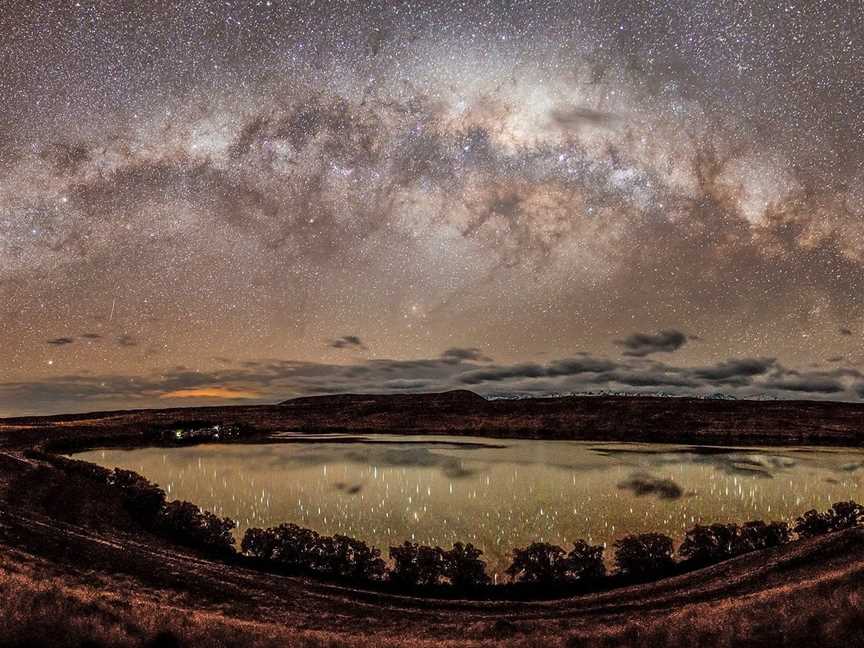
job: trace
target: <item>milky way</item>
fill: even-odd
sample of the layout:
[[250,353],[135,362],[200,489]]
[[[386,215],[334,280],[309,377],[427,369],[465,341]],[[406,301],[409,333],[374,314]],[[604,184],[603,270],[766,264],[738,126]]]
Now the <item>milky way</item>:
[[143,405],[276,399],[297,394],[467,387],[487,394],[614,390],[858,400],[864,393],[864,6],[859,2],[593,2],[146,2],[33,3],[10,1],[0,23],[0,415]]

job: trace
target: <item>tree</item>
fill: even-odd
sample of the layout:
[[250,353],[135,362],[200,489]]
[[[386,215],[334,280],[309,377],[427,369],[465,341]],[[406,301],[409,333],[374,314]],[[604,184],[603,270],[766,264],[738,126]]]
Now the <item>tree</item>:
[[672,539],[662,534],[652,533],[628,536],[615,542],[615,561],[619,571],[623,574],[641,578],[650,577],[660,577],[671,572],[674,568],[673,549]]
[[385,565],[380,556],[380,551],[357,539],[338,534],[332,537],[318,537],[318,567],[324,573],[334,576],[356,580],[371,580],[380,578],[385,572]]
[[212,513],[201,509],[192,503],[181,501],[172,501],[164,508],[159,524],[166,535],[177,542],[210,552],[222,554],[233,553],[235,540],[231,532],[236,526],[235,522],[228,518],[220,518]]
[[788,525],[784,522],[776,522],[750,521],[741,526],[734,524],[715,524],[708,526],[698,525],[688,531],[678,550],[679,555],[691,566],[703,566],[717,563],[742,554],[783,544],[789,541],[790,534]]
[[572,579],[581,581],[602,578],[607,573],[603,557],[604,549],[602,545],[591,545],[583,540],[579,540],[574,543],[574,547],[567,555],[566,559],[568,576]]
[[132,471],[115,468],[107,477],[107,484],[120,490],[122,494],[125,508],[139,520],[148,523],[153,522],[162,511],[166,503],[166,496],[163,490],[140,475]]
[[245,533],[241,543],[241,551],[245,554],[263,560],[273,560],[277,543],[276,536],[273,529],[249,528]]
[[678,550],[679,555],[690,565],[702,566],[716,563],[727,559],[736,554],[739,547],[739,527],[734,524],[714,524],[709,526],[697,525],[686,532],[685,537]]
[[439,583],[444,571],[444,560],[442,548],[414,544],[406,541],[402,546],[389,548],[389,556],[395,562],[390,577],[393,581],[404,586],[412,587],[420,585],[434,585]]
[[831,530],[831,521],[827,513],[819,513],[814,508],[806,512],[796,519],[794,530],[800,538],[806,538],[824,534]]
[[864,507],[853,501],[846,501],[833,504],[831,509],[823,513],[812,510],[807,511],[800,517],[796,519],[794,530],[802,538],[811,537],[831,532],[860,526],[864,520]]
[[314,571],[320,568],[320,555],[319,534],[313,530],[301,527],[292,523],[284,523],[269,530],[274,534],[274,547],[272,559],[289,568]]
[[839,530],[861,526],[864,521],[864,507],[853,501],[836,502],[830,511],[832,522],[832,530]]
[[779,546],[788,542],[791,536],[789,526],[786,522],[774,522],[766,523],[762,521],[752,521],[744,524],[740,529],[737,552],[738,554]]
[[465,545],[457,541],[450,550],[443,553],[444,573],[452,585],[460,589],[467,590],[488,584],[490,579],[486,572],[486,563],[479,558],[484,553],[469,543]]
[[536,542],[523,549],[514,549],[512,553],[514,559],[505,572],[514,579],[521,582],[541,584],[552,584],[561,583],[567,580],[569,567],[567,557],[564,550],[560,547],[546,543]]

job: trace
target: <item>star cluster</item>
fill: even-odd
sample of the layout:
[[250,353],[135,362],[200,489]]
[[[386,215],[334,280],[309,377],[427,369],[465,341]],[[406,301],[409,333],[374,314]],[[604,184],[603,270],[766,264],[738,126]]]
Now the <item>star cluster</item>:
[[[481,391],[663,390],[856,399],[864,390],[861,342],[864,312],[864,9],[859,2],[403,2],[23,2],[10,1],[0,30],[0,414],[152,403],[178,392],[262,398],[352,389],[345,372],[359,371],[354,388],[380,390],[468,385]],[[762,372],[738,375],[735,385],[698,374],[731,362],[761,363]],[[556,374],[556,366],[588,356],[608,367],[592,372]]]

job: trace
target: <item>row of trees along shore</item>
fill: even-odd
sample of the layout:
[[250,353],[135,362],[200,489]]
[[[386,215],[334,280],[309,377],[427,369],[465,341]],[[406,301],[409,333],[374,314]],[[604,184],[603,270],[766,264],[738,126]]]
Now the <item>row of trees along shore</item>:
[[[167,501],[165,491],[134,472],[120,469],[108,470],[93,464],[35,451],[32,455],[48,460],[59,468],[85,475],[117,490],[128,513],[145,528],[172,541],[226,559],[241,560],[257,567],[282,573],[320,576],[361,584],[380,583],[407,590],[439,588],[461,593],[492,587],[480,549],[457,541],[449,550],[409,542],[389,548],[390,566],[384,561],[379,550],[357,539],[342,535],[326,536],[289,522],[268,529],[251,528],[246,531],[237,554],[233,533],[236,523],[183,501]],[[647,581],[713,564],[754,551],[780,546],[796,538],[807,538],[864,525],[864,507],[852,501],[838,502],[826,511],[808,510],[790,525],[785,522],[697,525],[689,530],[675,552],[673,540],[664,534],[648,533],[623,537],[614,543],[614,572],[608,574],[602,546],[576,540],[570,550],[540,541],[512,551],[512,561],[506,572],[512,584],[550,587],[597,586],[610,577],[628,581]]]

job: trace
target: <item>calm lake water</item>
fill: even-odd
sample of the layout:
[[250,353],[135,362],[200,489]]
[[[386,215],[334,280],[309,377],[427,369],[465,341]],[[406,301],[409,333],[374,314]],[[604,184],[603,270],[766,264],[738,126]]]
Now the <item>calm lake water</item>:
[[101,465],[134,470],[167,490],[170,499],[184,499],[238,522],[238,537],[249,527],[291,522],[328,534],[341,533],[359,538],[382,549],[406,540],[449,547],[457,539],[483,548],[490,573],[502,575],[511,549],[538,540],[564,545],[578,538],[609,544],[625,534],[658,531],[679,540],[694,523],[758,520],[789,520],[810,508],[824,509],[836,501],[852,499],[864,502],[864,451],[828,448],[712,448],[649,444],[503,440],[467,437],[303,436],[282,435],[286,443],[245,445],[233,444],[126,450],[93,450],[75,456]]

